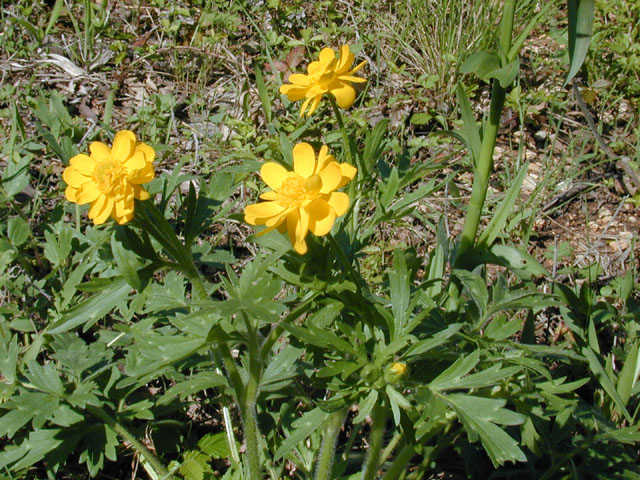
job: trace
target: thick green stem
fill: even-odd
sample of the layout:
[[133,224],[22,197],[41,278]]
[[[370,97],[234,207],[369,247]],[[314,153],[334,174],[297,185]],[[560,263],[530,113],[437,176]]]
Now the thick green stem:
[[407,465],[415,453],[414,448],[410,445],[406,444],[400,451],[396,456],[391,467],[385,474],[382,478],[382,480],[395,480],[400,478],[401,473],[405,471]]
[[[474,246],[475,241],[487,191],[489,178],[493,168],[493,155],[507,88],[502,87],[497,79],[493,79],[492,93],[489,116],[483,127],[483,135],[480,154],[474,169],[474,178],[472,192],[458,251],[458,259],[465,252]],[[501,26],[500,47],[501,51],[506,57],[511,47],[513,24],[515,9],[515,0],[506,0],[504,8]]]
[[342,136],[343,142],[346,158],[346,162],[353,165],[353,158],[351,148],[351,144],[343,122],[342,116],[333,96],[328,95],[331,104],[335,113]]
[[385,427],[387,416],[387,410],[383,404],[377,404],[372,411],[372,422],[369,445],[369,451],[366,462],[365,467],[363,471],[362,480],[373,480],[379,468],[380,453],[382,448]]
[[254,479],[262,479],[260,469],[260,459],[258,443],[258,437],[259,433],[257,424],[256,405],[258,390],[258,380],[251,375],[245,388],[244,401],[241,408],[242,417],[244,429],[244,435],[246,447],[248,474],[247,478]]
[[336,411],[331,414],[328,420],[323,437],[322,444],[316,468],[315,480],[333,480],[332,474],[332,470],[335,458],[335,449],[338,437],[341,430],[346,413],[346,409],[342,409]]
[[123,425],[102,409],[98,407],[93,407],[89,406],[88,409],[92,414],[101,420],[116,432],[122,438],[132,446],[149,464],[158,475],[161,480],[169,480],[174,478],[168,471],[164,465]]

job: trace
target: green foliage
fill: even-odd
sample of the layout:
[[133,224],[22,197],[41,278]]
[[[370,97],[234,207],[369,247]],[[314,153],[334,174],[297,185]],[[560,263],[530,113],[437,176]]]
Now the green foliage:
[[[150,479],[417,479],[451,475],[469,478],[638,478],[640,366],[638,271],[632,254],[620,261],[627,273],[605,279],[603,262],[568,263],[581,246],[561,240],[541,254],[522,225],[544,216],[521,195],[534,160],[499,158],[505,177],[488,203],[483,197],[477,213],[482,228],[465,250],[455,235],[467,204],[462,175],[491,159],[483,194],[488,191],[503,104],[496,101],[484,117],[475,109],[489,81],[510,108],[522,108],[520,138],[542,116],[562,116],[567,102],[543,98],[554,105],[528,112],[531,53],[522,51],[542,23],[566,16],[551,3],[535,12],[535,2],[513,2],[513,42],[496,36],[501,2],[413,2],[387,17],[386,6],[367,1],[355,8],[343,2],[268,1],[249,5],[205,0],[182,4],[154,0],[139,10],[103,2],[55,2],[48,6],[21,1],[2,10],[3,42],[17,64],[39,51],[64,57],[84,73],[20,91],[11,81],[0,87],[0,115],[6,138],[1,147],[0,232],[0,472],[8,478],[123,477],[133,454]],[[341,163],[351,159],[359,174],[345,188],[351,204],[327,236],[307,236],[309,251],[304,257],[293,252],[288,238],[276,232],[248,237],[241,209],[264,189],[254,174],[266,160],[291,168],[293,146],[302,141],[328,146]],[[64,203],[61,170],[93,140],[109,138],[115,125],[132,128],[157,151],[156,178],[147,186],[152,198],[135,204],[135,219],[126,225],[88,225],[85,207]],[[367,84],[349,113],[322,108],[304,120],[278,91],[283,75],[303,71],[310,53],[345,42],[368,61]],[[593,1],[569,2],[569,78],[581,70],[599,75],[611,59],[617,88],[632,93],[637,30],[632,18],[607,23],[595,16],[593,43],[588,47]],[[449,102],[456,84],[457,109],[439,105],[420,110],[429,90]],[[387,83],[403,92],[380,109],[373,99]],[[420,111],[399,120],[393,108],[405,94]],[[155,73],[169,64],[175,88],[155,88]],[[595,11],[612,16],[615,6],[595,1]],[[637,14],[636,4],[616,0],[628,14]],[[61,37],[71,39],[60,52],[51,47]],[[500,134],[515,141],[514,131],[501,127]],[[234,71],[233,82],[212,83]]]

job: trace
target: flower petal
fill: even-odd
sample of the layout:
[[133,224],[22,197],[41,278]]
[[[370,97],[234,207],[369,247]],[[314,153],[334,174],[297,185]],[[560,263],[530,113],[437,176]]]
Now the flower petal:
[[315,156],[315,152],[312,146],[304,141],[295,145],[292,152],[293,158],[293,168],[295,173],[305,178],[307,178],[314,174],[316,163]]
[[135,152],[141,152],[144,154],[145,160],[148,163],[152,163],[155,159],[155,150],[150,146],[144,143],[140,142],[138,142],[135,146]]
[[309,230],[317,236],[322,236],[329,233],[335,221],[336,215],[334,210],[325,200],[318,198],[307,207],[309,214]]
[[111,152],[111,157],[122,162],[126,161],[131,155],[134,150],[136,143],[135,134],[127,129],[119,132],[115,135]]
[[76,202],[80,205],[92,202],[98,198],[101,194],[97,187],[93,181],[89,181],[82,184],[78,190],[76,194]]
[[305,254],[307,251],[307,246],[305,240],[305,238],[308,232],[309,222],[309,214],[304,208],[298,208],[300,209],[295,209],[288,214],[287,219],[287,228],[291,244],[296,252],[300,254]]
[[335,51],[328,47],[324,47],[321,51],[319,55],[319,60],[322,65],[328,65],[335,60]]
[[263,164],[260,170],[260,175],[263,181],[273,190],[278,190],[281,186],[284,181],[287,177],[289,173],[282,165],[272,162],[268,162]]
[[150,182],[155,176],[154,168],[151,163],[147,163],[145,167],[137,171],[132,173],[127,177],[127,181],[131,184],[142,184]]
[[273,200],[272,202],[263,202],[255,204],[247,205],[244,210],[245,217],[245,221],[253,225],[265,224],[267,220],[272,218],[277,217],[285,211],[285,208]]
[[93,221],[95,225],[103,224],[111,214],[114,206],[114,202],[113,198],[109,196],[105,196],[106,200],[104,205],[102,209],[99,213],[94,216]]
[[102,212],[104,208],[108,198],[104,195],[100,195],[92,204],[89,210],[88,215],[89,219],[93,219],[95,217],[101,212]]
[[286,95],[290,101],[297,101],[305,98],[307,92],[310,87],[303,87],[295,85],[282,85],[280,88],[280,93]]
[[70,166],[74,168],[78,172],[83,175],[90,177],[93,175],[93,172],[97,162],[92,158],[84,154],[80,154],[75,156],[70,159]]
[[322,95],[319,95],[314,98],[313,99],[310,107],[307,113],[307,116],[310,116],[317,108],[318,107],[322,97]]
[[308,87],[311,83],[311,79],[308,75],[302,74],[294,74],[296,73],[292,74],[288,77],[288,82],[297,86],[304,87]]
[[340,184],[342,180],[342,172],[337,162],[331,162],[325,166],[325,167],[319,174],[322,180],[322,188],[320,189],[320,193],[327,194],[337,189]]
[[134,203],[132,199],[128,201],[126,199],[122,199],[115,202],[115,207],[114,216],[119,224],[118,218],[124,217],[134,212]]
[[101,142],[92,142],[89,146],[91,157],[95,162],[98,162],[109,158],[111,154],[111,150],[108,146]]
[[[300,115],[300,117],[303,117],[307,108],[307,107],[312,99],[310,97],[306,99],[301,106]],[[310,112],[306,115],[308,116],[312,113]]]
[[328,200],[329,205],[332,207],[338,217],[339,216],[344,215],[347,211],[349,207],[350,202],[349,197],[346,193],[342,192],[332,192]]
[[328,147],[325,145],[323,145],[318,153],[318,157],[316,167],[314,173],[319,173],[326,165],[330,161],[335,161],[335,158],[331,155],[328,154]]
[[150,195],[145,189],[138,185],[133,185],[134,197],[140,200],[146,200],[150,198]]
[[260,194],[259,198],[263,200],[272,201],[273,201],[277,200],[278,196],[276,192],[271,190]]
[[345,109],[351,107],[355,100],[356,93],[353,87],[349,85],[345,84],[338,84],[343,85],[338,88],[334,88],[329,91],[334,96],[339,107]]
[[344,82],[359,83],[363,83],[367,81],[365,78],[349,75],[342,75],[338,77],[339,80]]
[[78,190],[77,188],[71,186],[67,186],[65,190],[65,198],[70,202],[77,203],[77,198],[76,198]]
[[128,173],[133,177],[138,171],[143,169],[148,163],[146,162],[145,155],[142,151],[136,151],[126,160],[124,164],[126,168]]
[[363,61],[354,68],[348,72],[348,75],[351,75],[361,69],[367,62],[366,60],[364,61]]
[[354,178],[357,172],[357,168],[349,164],[345,163],[341,163],[339,166],[341,170],[342,175],[342,179],[340,183],[337,188],[341,188]]
[[83,184],[92,180],[90,177],[82,174],[72,166],[66,168],[63,172],[63,178],[67,185],[72,186],[78,188]]
[[337,66],[336,67],[336,72],[341,73],[348,70],[350,66],[351,66],[353,62],[354,56],[350,51],[349,45],[342,45],[340,51],[340,58]]

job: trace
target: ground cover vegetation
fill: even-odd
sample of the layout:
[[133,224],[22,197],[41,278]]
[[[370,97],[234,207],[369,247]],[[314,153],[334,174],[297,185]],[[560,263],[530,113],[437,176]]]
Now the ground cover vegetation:
[[0,479],[415,479],[443,478],[638,479],[640,340],[639,248],[640,162],[640,5],[632,0],[488,1],[441,0],[304,2],[300,0],[234,1],[0,1],[0,132]]

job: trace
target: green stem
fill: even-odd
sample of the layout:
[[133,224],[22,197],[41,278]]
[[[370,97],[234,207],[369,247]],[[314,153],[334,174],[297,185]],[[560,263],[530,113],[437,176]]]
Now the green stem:
[[[474,246],[475,241],[488,187],[488,180],[493,168],[493,155],[499,126],[506,93],[506,89],[501,86],[499,80],[493,79],[492,93],[489,116],[483,127],[483,137],[479,157],[474,169],[474,177],[471,197],[457,254],[458,259],[465,252]],[[501,24],[500,49],[506,56],[510,49],[512,38],[513,22],[515,10],[515,0],[506,0]]]
[[168,480],[173,478],[163,464],[124,426],[102,409],[97,407],[88,406],[88,410],[111,428],[122,438],[132,446],[149,464],[158,475],[161,480]]
[[339,108],[334,99],[332,95],[328,95],[331,104],[335,113],[342,136],[345,154],[346,154],[346,162],[353,165],[353,160],[351,148],[351,144],[344,125],[343,120]]
[[399,478],[401,474],[405,471],[408,463],[411,459],[415,453],[414,449],[411,445],[407,444],[400,451],[396,456],[391,467],[384,475],[381,480],[395,480]]
[[251,374],[245,388],[245,400],[241,406],[247,457],[248,463],[248,478],[257,480],[261,478],[258,442],[258,436],[259,434],[257,422],[256,405],[259,381]]
[[322,444],[316,468],[315,480],[333,480],[332,474],[332,470],[335,457],[335,449],[338,437],[342,427],[344,418],[346,414],[347,409],[340,409],[330,414],[323,437]]
[[385,427],[387,416],[387,412],[385,406],[382,404],[377,404],[372,411],[372,422],[369,445],[369,451],[366,462],[365,467],[363,471],[362,480],[373,480],[379,468],[380,453],[382,448]]

